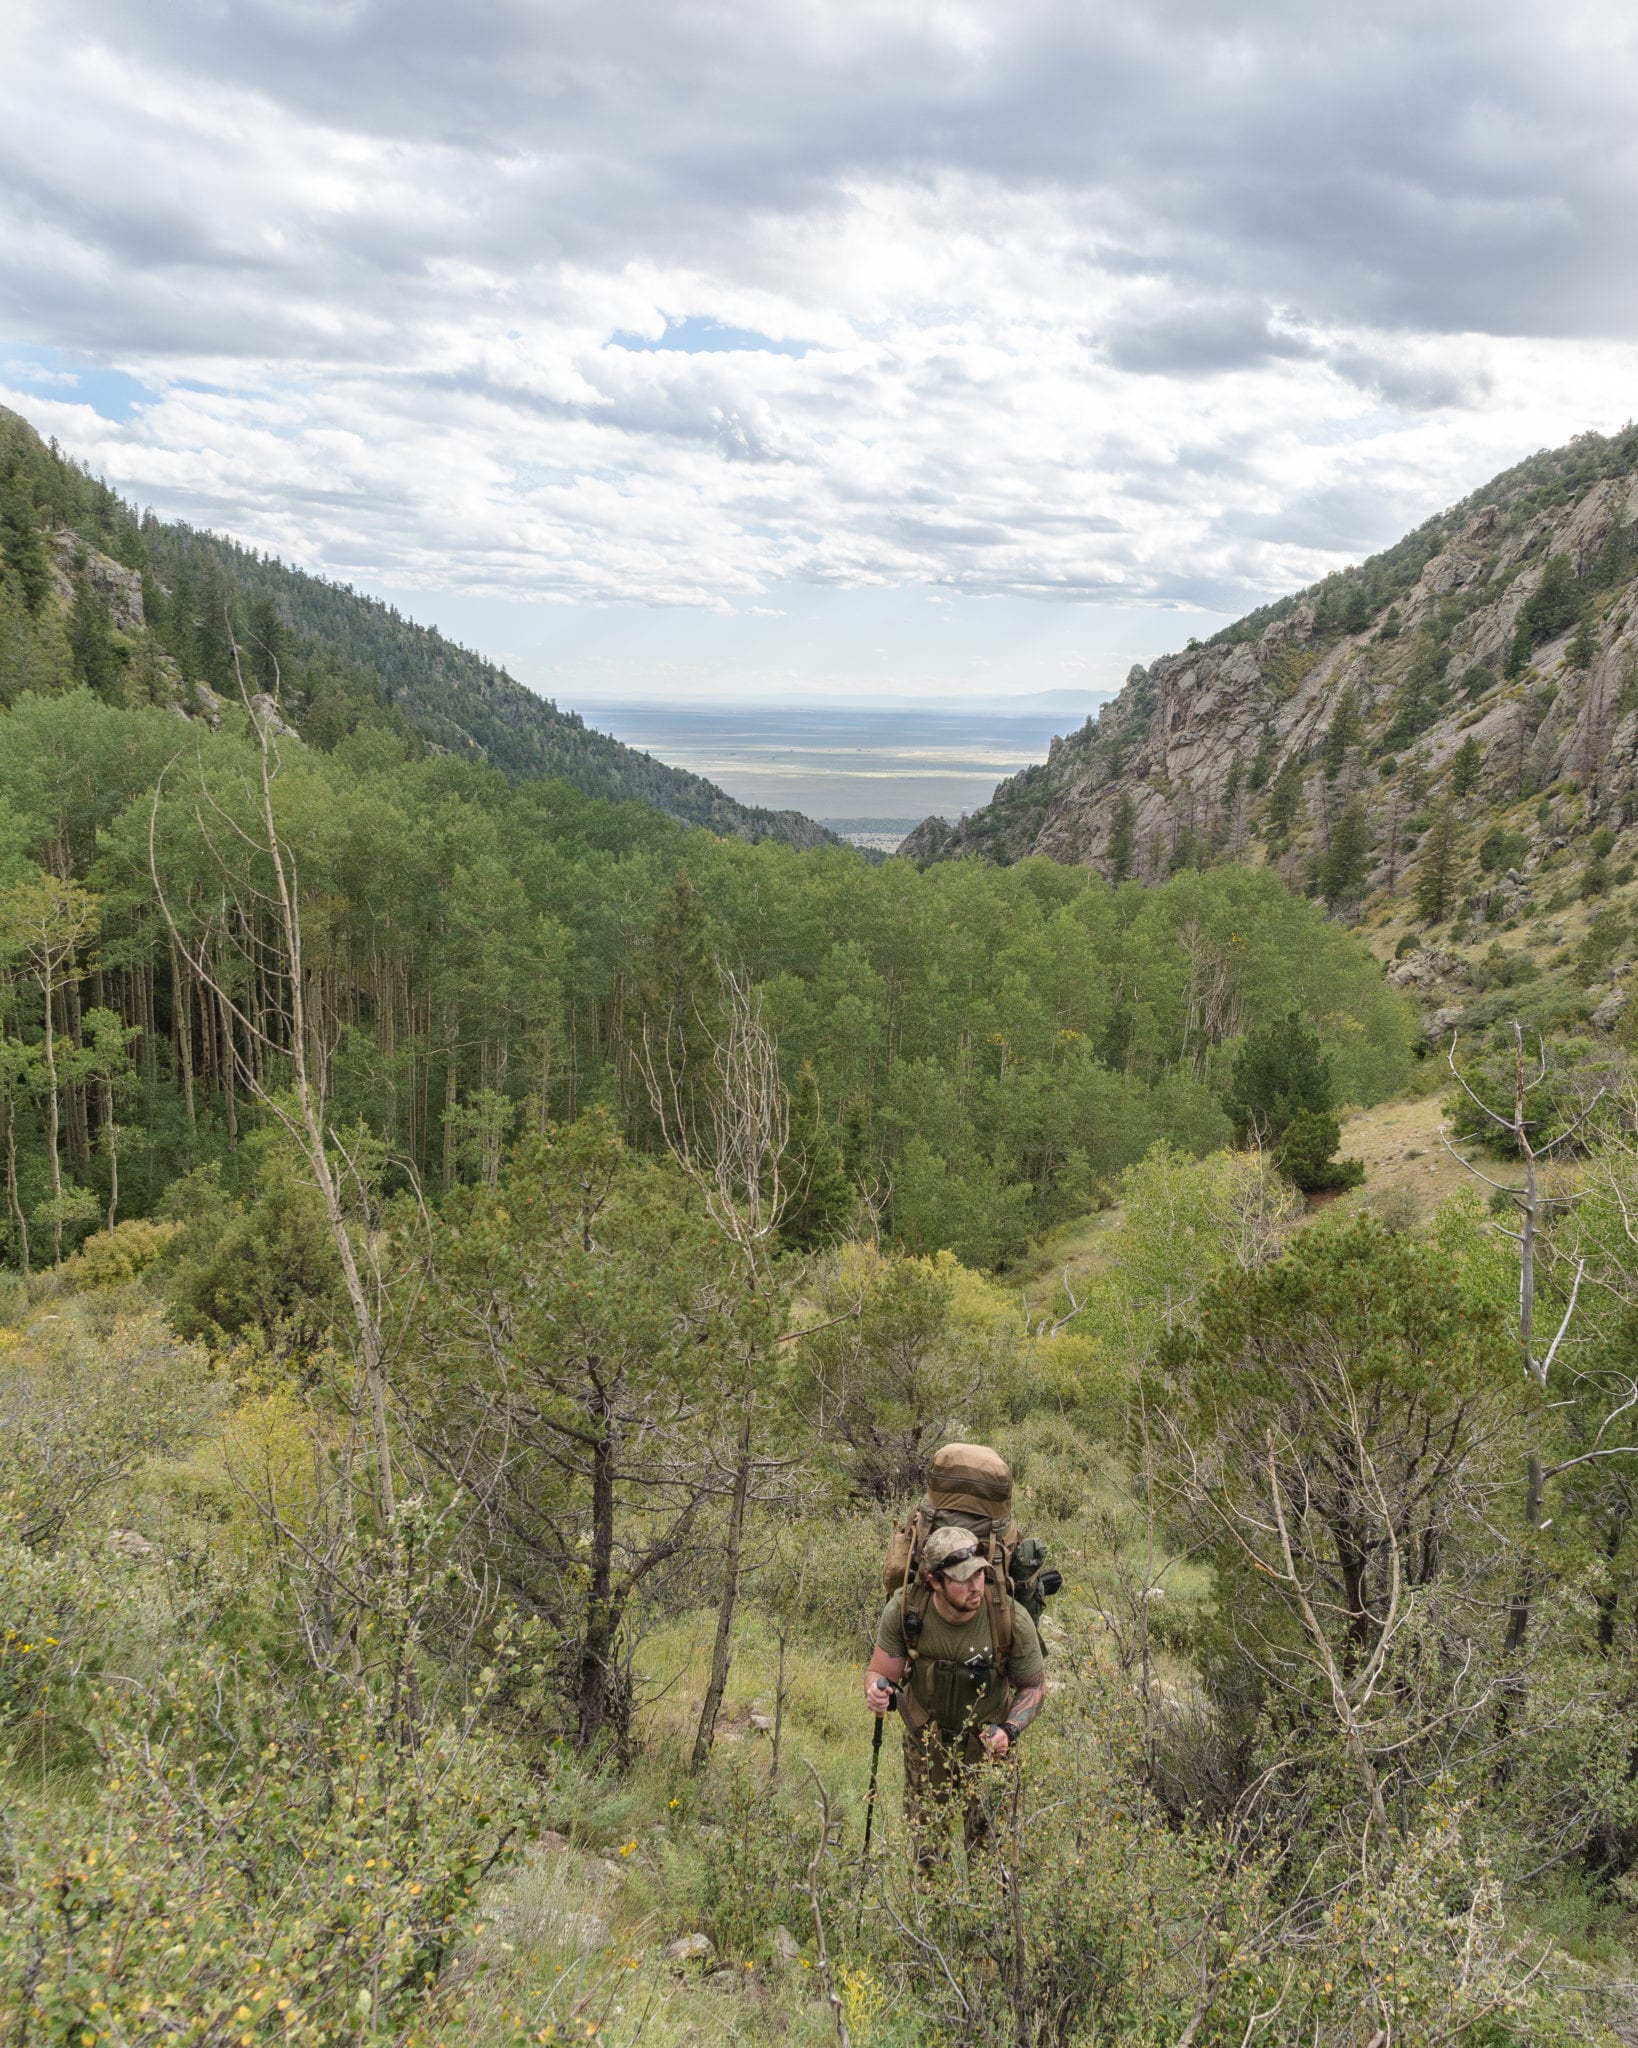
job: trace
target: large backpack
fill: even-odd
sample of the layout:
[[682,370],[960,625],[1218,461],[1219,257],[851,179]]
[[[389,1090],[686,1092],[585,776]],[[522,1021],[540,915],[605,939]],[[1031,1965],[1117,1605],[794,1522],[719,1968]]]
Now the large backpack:
[[964,1527],[973,1533],[993,1567],[992,1585],[1006,1581],[1012,1598],[1039,1622],[1046,1597],[1062,1583],[1059,1575],[1045,1569],[1046,1550],[1038,1538],[1022,1537],[1012,1513],[1013,1481],[1007,1462],[989,1446],[958,1443],[943,1446],[929,1462],[923,1503],[891,1534],[883,1570],[884,1589],[890,1594],[905,1588],[907,1598],[917,1582],[920,1553],[933,1530],[948,1526]]

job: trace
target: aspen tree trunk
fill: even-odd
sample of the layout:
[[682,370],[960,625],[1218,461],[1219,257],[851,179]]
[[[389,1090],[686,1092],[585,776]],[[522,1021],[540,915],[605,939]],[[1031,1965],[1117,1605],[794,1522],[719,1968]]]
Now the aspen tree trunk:
[[47,1142],[47,1163],[53,1203],[53,1263],[61,1263],[61,1203],[62,1186],[59,1150],[60,1122],[60,1106],[56,1056],[56,1032],[54,1011],[55,977],[48,955],[43,971],[45,1001],[43,1005],[44,1026],[43,1053],[46,1066],[48,1089]]
[[173,1031],[190,1135],[196,1134],[197,1124],[194,1081],[192,1000],[191,983],[174,937],[171,943],[173,999]]
[[101,1095],[103,1134],[109,1162],[110,1180],[110,1196],[105,1227],[111,1232],[115,1226],[119,1197],[118,1152],[118,1133],[114,1112],[114,1099],[112,1081],[105,1078],[101,1085]]
[[16,1230],[22,1276],[27,1279],[30,1273],[30,1245],[26,1221],[20,1202],[17,1186],[15,1108],[9,1097],[5,1105],[6,1181],[8,1205]]
[[[69,1156],[77,1174],[84,1175],[90,1159],[90,1136],[86,1088],[71,1081],[63,1091]],[[76,976],[68,974],[59,988],[63,1022],[62,1037],[71,1048],[80,1045],[82,1015]]]

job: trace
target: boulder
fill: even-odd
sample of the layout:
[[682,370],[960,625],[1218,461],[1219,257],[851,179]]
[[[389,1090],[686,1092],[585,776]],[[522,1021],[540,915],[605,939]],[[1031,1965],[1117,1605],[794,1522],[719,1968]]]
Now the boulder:
[[714,1954],[714,1945],[709,1937],[701,1932],[694,1932],[680,1937],[669,1944],[664,1951],[665,1958],[674,1964],[686,1966],[693,1963],[702,1963]]
[[1611,991],[1597,1006],[1592,1013],[1591,1022],[1596,1030],[1607,1033],[1613,1031],[1623,1016],[1629,1004],[1629,992],[1622,987]]
[[801,1952],[799,1943],[786,1927],[779,1925],[775,1929],[771,1938],[771,1945],[774,1955],[780,1960],[788,1963],[798,1960]]

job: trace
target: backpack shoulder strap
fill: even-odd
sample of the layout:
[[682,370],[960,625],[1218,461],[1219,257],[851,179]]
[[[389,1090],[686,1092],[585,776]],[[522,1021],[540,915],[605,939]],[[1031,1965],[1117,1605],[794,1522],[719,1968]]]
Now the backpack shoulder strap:
[[923,1621],[931,1600],[932,1588],[926,1580],[919,1576],[905,1588],[901,1612],[906,1648],[905,1668],[900,1681],[898,1708],[901,1718],[912,1733],[919,1733],[930,1717],[930,1710],[916,1698],[913,1682],[920,1651],[920,1639]]
[[1005,1682],[1015,1637],[1013,1601],[1006,1581],[993,1573],[987,1575],[985,1599],[989,1617],[992,1664],[999,1680]]

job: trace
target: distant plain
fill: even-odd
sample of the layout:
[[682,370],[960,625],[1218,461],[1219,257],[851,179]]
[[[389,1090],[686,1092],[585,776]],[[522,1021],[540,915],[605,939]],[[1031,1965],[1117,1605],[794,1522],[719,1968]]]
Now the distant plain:
[[831,705],[612,701],[579,705],[587,723],[668,763],[704,776],[742,802],[803,812],[861,844],[890,847],[930,813],[954,819],[988,801],[998,781],[1045,757],[1053,736],[1078,728],[1107,694],[1055,692],[1009,701],[840,701]]

